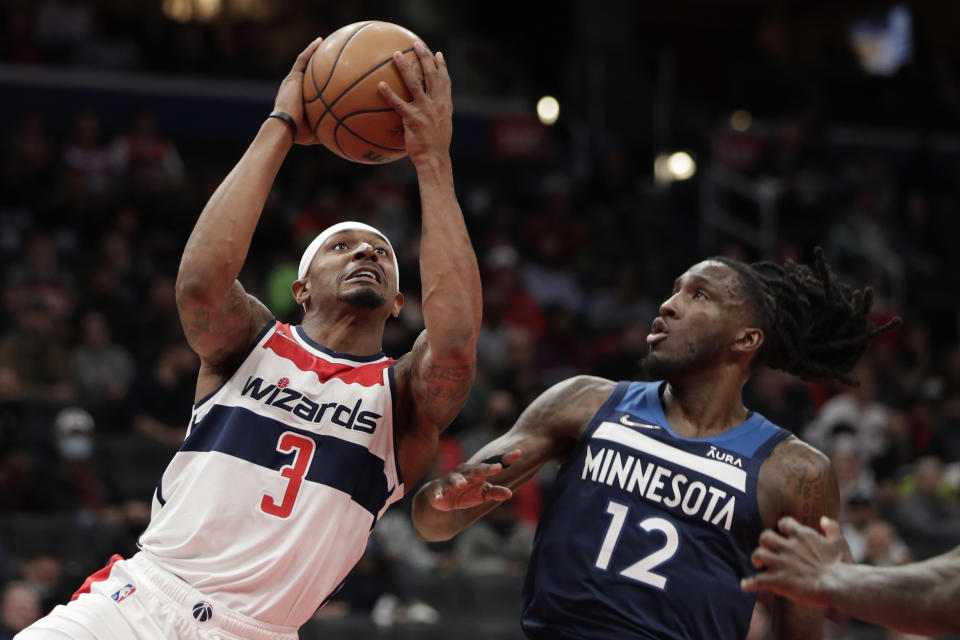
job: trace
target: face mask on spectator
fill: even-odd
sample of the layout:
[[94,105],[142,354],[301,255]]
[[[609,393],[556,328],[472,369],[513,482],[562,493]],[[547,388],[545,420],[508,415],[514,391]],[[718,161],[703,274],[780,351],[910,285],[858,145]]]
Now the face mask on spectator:
[[93,450],[93,441],[85,435],[81,434],[77,434],[64,437],[59,443],[59,447],[62,457],[68,460],[77,461],[87,460],[91,457]]

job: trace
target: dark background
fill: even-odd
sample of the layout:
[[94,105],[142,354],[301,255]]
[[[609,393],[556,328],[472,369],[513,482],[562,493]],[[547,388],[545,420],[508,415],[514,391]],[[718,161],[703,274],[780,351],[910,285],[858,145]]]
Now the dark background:
[[[197,362],[184,343],[173,301],[173,283],[182,246],[204,202],[253,137],[293,59],[312,38],[367,18],[397,22],[416,32],[448,61],[454,89],[455,130],[452,148],[458,193],[483,272],[485,311],[478,379],[470,401],[444,438],[435,473],[445,471],[504,429],[545,386],[577,372],[632,378],[651,319],[678,275],[693,262],[720,253],[748,260],[808,261],[819,244],[845,280],[875,289],[877,322],[902,314],[904,328],[876,342],[858,370],[863,387],[803,383],[778,372],[760,371],[747,390],[748,404],[828,453],[840,480],[845,533],[860,561],[889,565],[934,555],[960,543],[960,371],[957,238],[960,166],[960,7],[953,1],[861,2],[722,0],[528,2],[180,0],[156,1],[7,0],[0,7],[0,509],[0,630],[14,629],[63,600],[114,552],[130,554],[147,518],[150,495],[189,418]],[[303,630],[302,637],[519,637],[519,588],[531,531],[552,476],[547,471],[510,505],[446,545],[422,546],[411,533],[407,504],[396,505],[377,529],[369,551],[340,596]],[[318,147],[293,149],[271,194],[241,280],[283,320],[299,320],[288,289],[301,250],[321,228],[343,219],[361,219],[386,230],[400,253],[407,307],[384,337],[388,355],[404,354],[419,331],[417,264],[418,205],[415,177],[407,159],[378,168],[351,164]],[[854,24],[893,34],[891,11],[909,15],[909,55],[882,75],[866,70],[850,41]],[[689,181],[658,180],[654,159],[677,151],[690,153],[698,169]],[[897,638],[855,621],[833,620],[829,632],[836,638]],[[560,100],[560,119],[550,128],[537,122],[533,105],[546,93]],[[765,608],[761,602],[751,639],[765,638]]]

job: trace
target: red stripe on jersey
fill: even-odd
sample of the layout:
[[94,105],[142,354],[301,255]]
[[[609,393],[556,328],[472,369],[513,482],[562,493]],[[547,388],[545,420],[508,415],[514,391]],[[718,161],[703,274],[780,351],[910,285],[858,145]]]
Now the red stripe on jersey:
[[122,556],[115,554],[111,556],[107,565],[88,577],[77,591],[70,598],[71,601],[76,600],[81,595],[85,593],[89,593],[93,584],[94,583],[106,580],[108,578],[114,564],[118,561],[123,560]]
[[320,382],[324,383],[333,378],[339,379],[346,383],[355,383],[368,387],[383,385],[383,370],[390,366],[394,360],[389,358],[380,362],[358,365],[333,363],[314,355],[306,350],[287,333],[281,333],[282,329],[278,329],[267,341],[262,347],[271,349],[278,355],[291,361],[302,371],[315,373],[318,377]]

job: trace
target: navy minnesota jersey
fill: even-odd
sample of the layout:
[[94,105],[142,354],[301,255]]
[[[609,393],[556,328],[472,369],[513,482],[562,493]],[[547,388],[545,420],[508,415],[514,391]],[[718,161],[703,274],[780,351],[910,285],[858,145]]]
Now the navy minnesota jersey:
[[703,439],[686,439],[670,431],[658,394],[663,383],[620,382],[592,419],[568,461],[561,467],[553,493],[540,519],[524,588],[522,626],[529,638],[573,639],[641,638],[655,640],[697,639],[742,640],[747,634],[756,596],[741,592],[739,579],[754,573],[749,559],[763,527],[757,501],[757,478],[762,461],[790,434],[754,412],[746,421],[721,434]]

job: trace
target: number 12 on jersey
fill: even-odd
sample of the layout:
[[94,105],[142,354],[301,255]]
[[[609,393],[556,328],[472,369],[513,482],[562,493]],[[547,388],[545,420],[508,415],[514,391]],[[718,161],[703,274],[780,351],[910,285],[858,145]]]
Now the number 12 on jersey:
[[[659,532],[665,535],[665,541],[662,547],[642,558],[638,561],[619,571],[618,575],[649,585],[661,590],[665,588],[668,578],[651,570],[672,558],[679,548],[679,534],[675,526],[669,521],[660,517],[650,517],[638,522],[637,526],[647,532]],[[610,500],[605,511],[611,517],[611,521],[603,540],[595,565],[599,569],[608,570],[611,558],[618,543],[629,513],[629,506]]]

